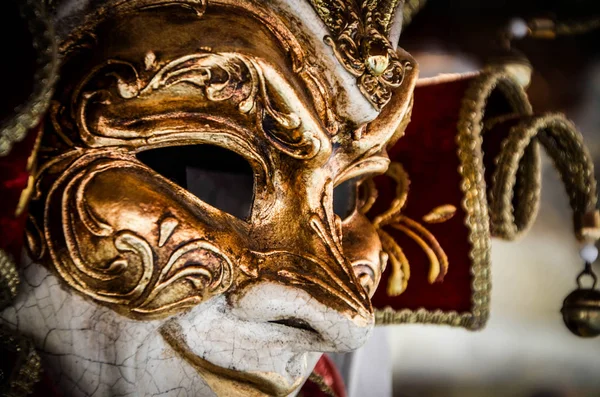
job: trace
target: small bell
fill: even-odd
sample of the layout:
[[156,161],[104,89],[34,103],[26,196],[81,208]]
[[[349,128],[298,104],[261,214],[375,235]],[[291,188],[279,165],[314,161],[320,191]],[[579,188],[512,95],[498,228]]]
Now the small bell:
[[[594,337],[600,335],[600,291],[595,288],[597,281],[597,277],[592,270],[590,262],[586,262],[585,269],[581,272],[577,278],[578,288],[567,296],[563,302],[562,313],[564,322],[568,329],[574,334],[580,337]],[[582,288],[581,280],[583,276],[587,276],[592,277],[593,283],[591,288]]]

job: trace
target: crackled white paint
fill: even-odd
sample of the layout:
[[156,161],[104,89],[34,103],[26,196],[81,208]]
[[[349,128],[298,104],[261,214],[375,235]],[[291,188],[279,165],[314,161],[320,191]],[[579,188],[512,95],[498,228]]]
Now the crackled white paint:
[[[290,333],[284,330],[286,327],[277,325],[273,330],[286,335],[282,342],[289,346],[295,351],[316,350],[323,352],[344,352],[354,350],[363,345],[371,334],[374,323],[373,316],[368,319],[357,316],[352,319],[329,307],[323,305],[305,291],[278,284],[265,282],[245,291],[243,297],[236,301],[232,313],[237,317],[245,320],[262,322],[290,318],[306,319],[317,333],[293,329],[298,333]],[[273,338],[278,336],[274,333]]]
[[[160,321],[135,321],[77,295],[61,284],[57,278],[42,266],[31,263],[23,268],[22,283],[16,302],[0,314],[0,322],[32,338],[43,358],[45,368],[66,396],[180,396],[211,397],[215,395],[197,371],[173,350],[164,340],[159,331],[160,327],[168,321],[176,322],[191,353],[221,367],[252,373],[257,376],[270,379],[277,378],[279,383],[292,387],[303,383],[321,354],[313,351],[346,351],[357,348],[365,342],[371,332],[373,323],[361,318],[350,319],[318,302],[304,291],[271,283],[263,283],[251,288],[231,306],[224,296],[216,297],[182,314]],[[299,329],[268,322],[286,318],[297,318],[307,322],[316,332]]]
[[[187,344],[195,355],[202,357],[219,366],[245,372],[277,373],[283,382],[290,387],[310,373],[316,361],[314,355],[306,352],[347,351],[358,348],[366,341],[372,330],[373,322],[366,323],[363,319],[353,321],[317,301],[305,292],[301,290],[272,283],[262,283],[246,292],[241,300],[232,308],[228,305],[224,296],[218,297],[205,304],[198,306],[177,320]],[[287,318],[294,318],[306,320],[317,333],[268,322]]]
[[212,363],[221,367],[254,374],[266,378],[275,374],[279,380],[290,388],[304,380],[312,370],[316,361],[313,353],[307,353],[311,350],[317,350],[319,346],[308,334],[308,332],[280,325],[241,320],[231,312],[224,296],[220,296],[204,304],[197,306],[187,314],[177,319],[177,323],[181,326],[182,336],[193,354],[206,359]]
[[65,396],[155,396],[176,397],[214,396],[196,370],[179,357],[165,342],[158,332],[161,321],[139,322],[118,315],[113,311],[88,301],[65,289],[56,277],[37,264],[29,264],[24,269],[20,291],[16,302],[0,314],[1,322],[32,338],[43,359],[44,368]]

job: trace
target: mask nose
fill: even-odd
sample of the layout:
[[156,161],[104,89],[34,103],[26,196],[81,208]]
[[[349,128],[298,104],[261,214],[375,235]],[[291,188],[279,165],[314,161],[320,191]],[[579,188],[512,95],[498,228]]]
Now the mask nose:
[[[374,315],[369,297],[357,279],[353,267],[344,254],[342,240],[342,221],[333,214],[332,195],[332,184],[328,183],[317,199],[313,188],[305,195],[289,195],[285,197],[287,201],[277,207],[281,212],[271,216],[269,226],[257,230],[264,243],[260,250],[252,251],[249,257],[252,279],[242,280],[227,295],[234,314],[244,320],[271,324],[293,335],[298,332],[312,341],[310,346],[298,347],[298,351],[343,352],[356,349],[365,343],[374,325]],[[298,213],[306,215],[298,217]]]
[[281,251],[268,253],[260,258],[259,277],[252,281],[240,285],[228,296],[234,314],[244,320],[265,323],[270,323],[284,331],[293,334],[299,331],[311,341],[311,346],[298,346],[299,351],[342,352],[356,349],[365,343],[374,325],[374,316],[370,300],[354,274],[350,263],[343,258],[339,261],[324,255],[320,257],[312,256],[307,253],[301,255]]
[[328,305],[315,298],[306,290],[293,285],[266,281],[254,284],[232,299],[232,313],[242,320],[272,324],[272,326],[291,335],[297,334],[299,338],[292,338],[290,349],[300,351],[335,352],[344,352],[354,350],[362,346],[368,338],[374,326],[374,316],[371,308],[360,310],[352,310],[348,307]]

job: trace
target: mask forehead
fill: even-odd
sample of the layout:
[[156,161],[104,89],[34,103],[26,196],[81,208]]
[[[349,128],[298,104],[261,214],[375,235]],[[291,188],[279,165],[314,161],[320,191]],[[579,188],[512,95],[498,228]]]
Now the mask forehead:
[[[118,7],[107,6],[83,28],[72,34],[63,44],[63,52],[79,54],[78,49],[90,48],[75,64],[75,69],[66,71],[73,83],[79,80],[75,77],[82,72],[86,73],[110,59],[131,63],[139,74],[147,74],[168,61],[172,62],[195,53],[208,52],[223,54],[235,53],[264,62],[271,75],[288,84],[278,84],[272,79],[269,95],[273,101],[280,92],[284,97],[293,96],[283,107],[288,107],[299,99],[301,106],[313,114],[321,125],[317,129],[310,125],[304,130],[323,130],[341,144],[351,135],[354,139],[365,136],[366,126],[378,123],[377,128],[368,128],[371,138],[362,139],[343,149],[366,151],[376,144],[387,141],[393,127],[373,134],[382,124],[395,122],[406,113],[406,96],[411,94],[417,72],[414,60],[401,49],[395,50],[381,34],[352,33],[348,46],[354,48],[358,70],[371,70],[370,41],[385,42],[389,66],[385,73],[376,76],[364,72],[358,85],[348,70],[346,51],[337,51],[342,35],[333,25],[329,27],[339,38],[328,36],[326,26],[315,23],[320,18],[313,9],[322,11],[328,7],[323,4],[314,4],[314,9],[307,3],[299,2],[292,7],[286,2],[276,1],[266,9],[259,2],[211,1],[209,7],[204,1],[185,1],[165,3],[152,0],[117,2]],[[369,96],[358,94],[358,88],[375,96],[394,90],[394,103],[374,113],[375,106],[360,102]],[[380,27],[383,33],[391,29],[390,11],[383,7],[374,20],[387,20],[387,27]],[[346,16],[344,9],[351,15],[351,5],[340,5],[340,10],[334,7],[342,25]],[[358,112],[351,108],[359,103],[371,112],[369,117],[357,117]],[[308,14],[306,18],[299,19],[293,15],[300,10]],[[365,42],[366,49],[353,47]],[[379,83],[391,79],[393,85]],[[320,131],[309,131],[316,135]],[[396,113],[391,117],[386,113]]]
[[[95,27],[93,50],[75,62],[75,75],[82,70],[88,74],[71,80],[79,84],[66,91],[71,97],[60,101],[69,102],[79,128],[76,133],[88,146],[99,147],[129,145],[139,150],[165,145],[200,143],[220,144],[245,155],[258,164],[263,172],[273,175],[273,169],[288,161],[306,160],[302,167],[288,167],[301,171],[318,168],[326,163],[332,179],[337,183],[355,176],[383,172],[388,164],[383,148],[409,113],[409,100],[417,73],[414,61],[402,50],[395,51],[404,69],[392,101],[373,122],[362,124],[342,116],[339,108],[345,106],[341,87],[332,86],[325,73],[306,37],[297,37],[278,19],[268,17],[265,10],[249,3],[255,13],[250,14],[225,2],[221,6],[201,10],[175,7],[123,13]],[[78,35],[79,41],[69,45],[80,49],[82,32]],[[82,61],[91,66],[82,69]],[[263,134],[256,134],[256,125]],[[276,156],[277,164],[270,162]]]

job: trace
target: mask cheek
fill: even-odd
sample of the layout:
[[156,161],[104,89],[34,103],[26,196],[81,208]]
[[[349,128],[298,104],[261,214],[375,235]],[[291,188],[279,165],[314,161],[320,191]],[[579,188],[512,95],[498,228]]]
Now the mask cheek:
[[387,263],[387,255],[383,252],[380,240],[376,230],[368,219],[357,211],[345,219],[342,225],[344,254],[352,264],[356,277],[367,293],[372,297],[380,281],[382,273]]
[[237,272],[233,262],[245,245],[240,233],[234,233],[233,228],[215,227],[228,224],[223,218],[229,216],[215,209],[193,201],[183,189],[179,190],[138,163],[113,159],[94,160],[82,167],[68,169],[51,190],[48,197],[50,205],[62,209],[48,214],[44,220],[46,229],[50,231],[46,242],[52,265],[66,283],[80,293],[129,317],[140,319],[161,318],[196,305],[231,288]]

